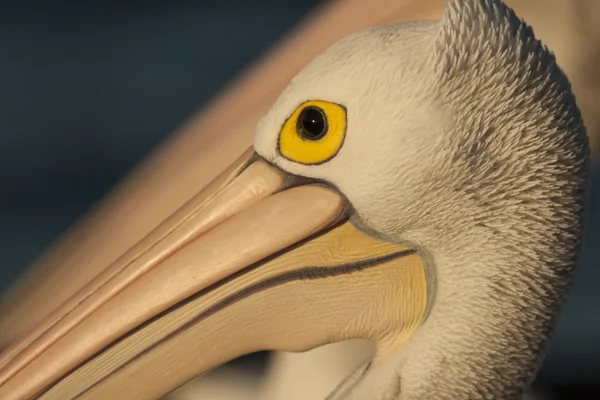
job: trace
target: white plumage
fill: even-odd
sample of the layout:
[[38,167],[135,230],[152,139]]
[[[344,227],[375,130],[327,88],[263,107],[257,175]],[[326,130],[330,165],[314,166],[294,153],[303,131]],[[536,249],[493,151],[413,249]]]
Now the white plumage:
[[[512,398],[521,394],[536,372],[568,289],[582,239],[588,169],[588,145],[585,130],[568,82],[549,51],[534,37],[533,31],[498,0],[458,0],[449,5],[442,20],[372,28],[344,38],[310,63],[290,84],[258,126],[254,147],[262,157],[291,173],[329,182],[345,194],[356,212],[354,222],[380,237],[417,248],[429,263],[435,294],[428,319],[395,354],[372,365],[340,399],[405,399]],[[306,166],[284,159],[277,152],[277,136],[285,119],[301,102],[317,99],[343,104],[348,110],[347,137],[338,155],[326,164]]]

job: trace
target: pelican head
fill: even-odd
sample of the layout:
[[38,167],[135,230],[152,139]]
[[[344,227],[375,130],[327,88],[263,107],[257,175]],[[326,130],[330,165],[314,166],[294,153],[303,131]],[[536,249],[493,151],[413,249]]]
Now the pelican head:
[[533,31],[499,0],[458,0],[449,4],[441,20],[370,28],[344,38],[315,59],[296,76],[257,126],[254,150],[106,270],[29,335],[0,357],[0,398],[18,400],[37,393],[40,398],[111,398],[127,389],[128,398],[146,398],[164,394],[202,372],[242,354],[266,349],[300,351],[354,337],[375,340],[378,352],[337,388],[331,399],[469,399],[514,398],[521,394],[535,375],[566,296],[582,241],[588,173],[588,146],[585,130],[568,82],[549,51],[534,37]]
[[[586,135],[568,83],[552,56],[534,36],[532,30],[500,1],[455,1],[447,9],[442,20],[372,28],[346,37],[322,54],[296,76],[258,126],[255,151],[271,163],[295,175],[312,178],[338,189],[352,206],[352,222],[370,235],[417,250],[427,259],[430,310],[412,336],[384,360],[377,361],[348,394],[351,399],[440,398],[509,398],[520,393],[535,372],[568,288],[581,239],[582,197],[585,187]],[[331,129],[345,130],[345,136],[329,148],[328,139],[289,141],[286,123],[312,104],[322,103],[323,115]]]

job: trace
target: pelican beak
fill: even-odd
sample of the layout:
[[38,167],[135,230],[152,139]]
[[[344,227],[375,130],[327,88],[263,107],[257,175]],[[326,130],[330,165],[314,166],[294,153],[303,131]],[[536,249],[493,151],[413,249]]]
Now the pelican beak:
[[0,357],[0,398],[7,400],[28,399],[134,399],[159,398],[206,371],[241,355],[262,350],[304,351],[328,343],[354,338],[368,338],[378,341],[379,355],[385,355],[413,331],[423,318],[427,301],[427,286],[424,264],[414,251],[375,239],[359,231],[349,223],[343,198],[337,191],[320,184],[290,185],[288,175],[258,158],[250,149],[214,181],[143,239],[105,269],[28,334],[9,347]]

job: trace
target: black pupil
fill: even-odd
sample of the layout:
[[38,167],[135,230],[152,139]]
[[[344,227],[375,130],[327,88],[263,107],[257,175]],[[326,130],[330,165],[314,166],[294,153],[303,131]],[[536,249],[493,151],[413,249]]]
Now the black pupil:
[[301,113],[299,117],[297,126],[299,134],[303,137],[309,140],[317,140],[321,138],[325,135],[327,128],[325,117],[323,111],[315,107],[306,107]]

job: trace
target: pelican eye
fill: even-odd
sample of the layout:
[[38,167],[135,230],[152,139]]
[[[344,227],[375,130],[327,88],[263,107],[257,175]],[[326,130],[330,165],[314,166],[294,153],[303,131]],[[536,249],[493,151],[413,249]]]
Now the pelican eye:
[[297,123],[297,130],[299,135],[307,140],[318,140],[324,137],[327,132],[328,126],[325,113],[318,107],[311,106],[303,109],[300,113]]
[[280,132],[278,146],[280,154],[285,158],[294,162],[307,165],[312,165],[324,163],[336,156],[343,144],[347,126],[347,112],[344,106],[330,102],[318,100],[311,100],[300,105],[285,122]]

